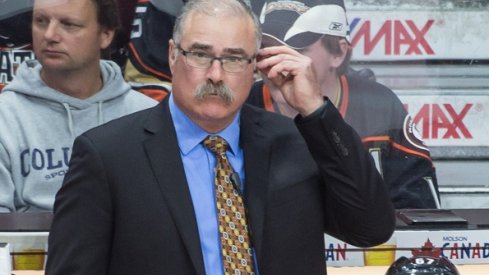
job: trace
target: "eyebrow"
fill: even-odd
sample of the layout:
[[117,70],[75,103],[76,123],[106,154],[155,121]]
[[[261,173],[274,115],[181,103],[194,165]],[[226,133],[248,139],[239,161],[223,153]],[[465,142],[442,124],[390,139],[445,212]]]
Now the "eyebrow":
[[208,50],[212,49],[212,46],[205,44],[197,43],[193,43],[189,48],[189,50]]
[[52,15],[41,9],[37,10],[33,10],[32,14],[33,18],[41,17],[43,18],[54,19],[60,22],[70,22],[79,25],[83,25],[83,19],[78,16],[68,15],[70,14],[56,15]]
[[[189,48],[189,50],[198,50],[209,51],[213,49],[213,46],[207,44],[197,43],[193,43]],[[247,54],[245,50],[241,48],[225,48],[223,52],[227,54],[236,55],[240,55],[247,56]]]
[[235,55],[240,55],[247,56],[247,53],[243,50],[245,49],[237,48],[227,48],[223,50],[225,51],[224,52],[228,54]]

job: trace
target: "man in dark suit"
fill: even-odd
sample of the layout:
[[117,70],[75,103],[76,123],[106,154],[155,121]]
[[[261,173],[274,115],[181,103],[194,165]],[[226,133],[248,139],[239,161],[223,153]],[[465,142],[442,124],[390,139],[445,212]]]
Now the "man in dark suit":
[[[230,0],[188,1],[176,23],[173,37],[169,45],[169,61],[173,76],[173,92],[158,106],[121,119],[81,135],[75,142],[69,171],[56,198],[53,223],[49,239],[49,250],[46,275],[89,274],[161,274],[324,274],[325,266],[323,233],[327,233],[356,246],[372,246],[387,241],[394,229],[394,211],[385,187],[372,160],[352,128],[345,123],[332,103],[321,96],[310,59],[287,47],[273,47],[259,50],[261,34],[258,21],[242,1]],[[255,67],[265,74],[281,88],[285,98],[299,113],[295,120],[261,110],[244,104],[252,84]],[[238,242],[225,231],[238,225],[230,222],[221,202],[235,208],[231,196],[247,210],[235,217],[245,229],[232,231],[239,236]],[[228,150],[217,157],[204,145],[210,135],[212,139],[224,138],[229,146]],[[236,188],[229,197],[222,194],[224,189]],[[237,246],[247,248],[246,261]],[[222,168],[224,162],[231,165],[234,172]],[[216,170],[222,178],[214,178]]]

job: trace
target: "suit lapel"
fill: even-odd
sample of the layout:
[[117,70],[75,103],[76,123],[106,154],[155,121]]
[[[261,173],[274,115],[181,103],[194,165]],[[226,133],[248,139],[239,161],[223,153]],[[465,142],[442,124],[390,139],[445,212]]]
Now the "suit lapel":
[[145,130],[150,133],[149,138],[144,141],[144,147],[153,171],[159,185],[162,195],[167,203],[182,239],[187,248],[193,264],[198,274],[205,275],[204,266],[195,214],[182,162],[175,132],[168,105],[168,100],[165,100],[153,110],[145,125]]
[[241,139],[240,141],[244,151],[246,181],[245,185],[246,187],[245,194],[252,233],[252,238],[259,262],[260,260],[262,248],[265,210],[267,198],[269,181],[268,172],[269,168],[270,150],[271,147],[267,138],[267,131],[260,123],[260,114],[245,105],[242,110],[241,115]]

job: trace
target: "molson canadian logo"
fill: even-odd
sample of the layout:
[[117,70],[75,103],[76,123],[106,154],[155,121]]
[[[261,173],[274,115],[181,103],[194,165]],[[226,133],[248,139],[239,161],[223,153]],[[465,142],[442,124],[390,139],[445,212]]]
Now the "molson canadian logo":
[[462,236],[458,237],[445,236],[442,238],[445,243],[443,244],[442,255],[450,259],[476,259],[489,258],[489,242],[470,242],[467,237]]
[[338,242],[339,243],[329,243],[326,248],[325,253],[325,257],[327,262],[334,261],[346,261],[347,259],[347,244]]
[[482,242],[469,242],[468,237],[460,236],[445,236],[441,238],[444,242],[441,248],[438,248],[428,239],[420,249],[411,249],[412,256],[430,256],[437,257],[442,256],[446,257],[451,260],[468,259],[478,259],[489,258],[489,242],[480,243]]

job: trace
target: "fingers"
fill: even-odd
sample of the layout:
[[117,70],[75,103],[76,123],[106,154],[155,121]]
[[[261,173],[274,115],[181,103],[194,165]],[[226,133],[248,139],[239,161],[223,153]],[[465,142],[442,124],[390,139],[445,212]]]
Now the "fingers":
[[311,58],[285,46],[277,46],[264,48],[259,51],[258,61],[256,65],[259,71],[272,82],[272,84],[279,88],[286,102],[294,109],[303,115],[309,114],[319,106],[323,104],[323,99],[321,95],[315,72]]
[[260,50],[258,58],[257,68],[270,79],[279,78],[290,78],[295,76],[299,74],[306,69],[311,63],[309,58],[302,55],[294,50],[284,46],[278,46],[276,47],[271,47],[265,48]]
[[270,47],[264,48],[259,50],[258,57],[259,62],[257,64],[258,68],[262,68],[271,67],[285,61],[294,61],[296,62],[300,60],[305,57],[294,50],[284,46],[278,46],[276,47]]
[[273,46],[271,47],[266,47],[259,50],[259,55],[264,56],[270,56],[280,54],[287,54],[300,56],[302,55],[295,50],[285,46]]

